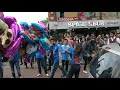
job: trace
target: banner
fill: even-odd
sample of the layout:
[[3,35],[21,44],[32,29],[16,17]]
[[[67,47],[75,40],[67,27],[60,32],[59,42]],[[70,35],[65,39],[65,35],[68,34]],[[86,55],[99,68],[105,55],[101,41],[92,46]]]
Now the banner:
[[91,20],[77,21],[73,21],[59,22],[49,22],[49,29],[66,29],[73,28],[71,29],[80,28],[92,28],[107,27],[120,27],[120,20],[118,19],[116,20]]

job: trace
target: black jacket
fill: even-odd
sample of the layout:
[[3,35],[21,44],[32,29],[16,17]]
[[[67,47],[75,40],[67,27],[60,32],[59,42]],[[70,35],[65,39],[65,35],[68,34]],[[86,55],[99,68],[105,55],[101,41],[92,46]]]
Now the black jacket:
[[91,55],[92,51],[93,53],[93,48],[91,44],[92,43],[86,43],[85,47],[83,51],[83,55],[89,57],[88,54]]

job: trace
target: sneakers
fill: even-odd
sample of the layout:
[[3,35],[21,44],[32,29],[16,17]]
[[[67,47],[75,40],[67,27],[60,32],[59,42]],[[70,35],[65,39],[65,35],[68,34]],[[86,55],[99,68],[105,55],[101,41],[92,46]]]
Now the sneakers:
[[37,77],[41,76],[41,74],[38,74]]
[[[41,76],[43,74],[38,74],[37,77]],[[50,75],[46,74],[47,77],[50,77],[48,76]]]
[[47,77],[50,77],[48,76],[50,75],[46,74]]
[[22,78],[22,76],[18,77],[21,78]]
[[84,73],[86,73],[88,72],[83,70]]

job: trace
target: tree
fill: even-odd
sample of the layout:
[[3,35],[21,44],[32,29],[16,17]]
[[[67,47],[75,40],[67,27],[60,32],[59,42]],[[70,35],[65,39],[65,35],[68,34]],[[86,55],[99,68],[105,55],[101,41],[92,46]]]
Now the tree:
[[46,26],[48,23],[48,19],[46,18],[47,19],[40,21],[43,22]]
[[49,28],[48,22],[48,18],[44,19],[46,20],[41,20],[41,22],[43,22],[46,26],[49,31],[48,27]]

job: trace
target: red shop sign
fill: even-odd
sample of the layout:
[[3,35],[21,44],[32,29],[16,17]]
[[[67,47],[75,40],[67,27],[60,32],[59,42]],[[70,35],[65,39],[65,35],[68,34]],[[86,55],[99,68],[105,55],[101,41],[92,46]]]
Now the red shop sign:
[[70,17],[66,18],[57,18],[57,21],[77,21],[79,19],[76,17]]

